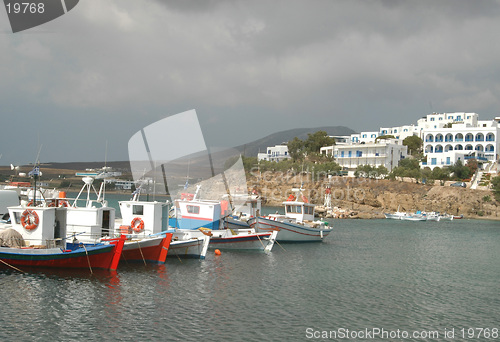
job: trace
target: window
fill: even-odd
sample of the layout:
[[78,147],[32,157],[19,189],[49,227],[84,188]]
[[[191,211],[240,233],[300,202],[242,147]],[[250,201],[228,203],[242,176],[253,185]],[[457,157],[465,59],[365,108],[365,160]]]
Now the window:
[[271,154],[271,150],[268,150],[267,154],[270,155]]
[[431,165],[436,165],[437,163],[437,159],[436,158],[432,158],[431,161]]
[[348,157],[351,158],[352,156],[352,151],[348,151]]
[[430,121],[435,121],[435,118],[431,118]]
[[190,214],[199,214],[200,212],[200,208],[199,206],[187,205],[187,212]]
[[144,215],[143,212],[143,205],[133,205],[133,215]]

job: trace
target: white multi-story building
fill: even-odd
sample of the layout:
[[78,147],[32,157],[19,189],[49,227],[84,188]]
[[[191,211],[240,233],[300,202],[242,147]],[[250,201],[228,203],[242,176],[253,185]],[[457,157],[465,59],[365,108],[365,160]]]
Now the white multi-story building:
[[359,143],[328,146],[320,149],[320,152],[326,155],[333,156],[336,162],[343,168],[354,169],[361,165],[370,165],[374,167],[384,166],[390,171],[397,166],[400,160],[407,157],[407,146],[403,145],[401,141],[397,139],[381,139],[376,141],[378,142]]
[[273,161],[277,162],[290,158],[287,145],[283,144],[279,145],[275,145],[274,147],[268,147],[267,149],[267,153],[258,153],[258,161],[264,160],[269,161]]
[[479,165],[489,162],[497,161],[499,157],[498,152],[500,145],[499,135],[500,131],[500,116],[494,120],[486,121],[477,120],[477,116],[469,122],[460,121],[451,125],[451,127],[434,127],[423,129],[424,153],[427,158],[427,162],[422,162],[421,166],[433,169],[436,167],[450,166],[460,160],[465,164],[468,159],[476,159]]
[[481,121],[477,113],[457,112],[453,113],[435,113],[429,114],[417,121],[417,125],[409,125],[390,127],[381,127],[378,132],[364,132],[352,134],[350,138],[350,143],[373,143],[378,136],[391,135],[402,142],[406,137],[416,135],[424,141],[424,153],[427,158],[427,162],[421,163],[421,167],[428,167],[432,169],[438,166],[450,166],[460,160],[465,163],[469,159],[477,159],[480,165],[488,161],[496,161],[499,157],[498,152],[499,148],[500,118],[498,117],[493,120]]

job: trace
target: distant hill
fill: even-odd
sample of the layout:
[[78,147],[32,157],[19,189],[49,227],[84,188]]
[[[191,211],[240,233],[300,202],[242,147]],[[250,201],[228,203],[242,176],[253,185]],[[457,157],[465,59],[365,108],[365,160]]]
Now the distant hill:
[[[300,128],[287,130],[274,133],[252,142],[242,145],[234,147],[237,150],[248,157],[256,156],[259,152],[265,152],[268,147],[287,142],[295,137],[297,137],[302,140],[306,140],[309,133],[314,133],[321,130],[326,131],[328,135],[332,136],[345,135],[349,135],[356,132],[349,128],[342,126],[326,126],[328,127],[306,128]],[[56,169],[79,170],[80,171],[91,168],[96,169],[100,169],[106,164],[102,161],[100,162],[55,162],[43,163],[42,168],[44,167]],[[130,165],[129,161],[108,161],[106,165],[116,170],[125,172],[130,171]]]
[[255,156],[260,152],[265,152],[269,146],[272,146],[293,140],[294,136],[302,140],[306,140],[309,133],[314,133],[321,130],[327,132],[327,134],[331,136],[348,135],[356,132],[351,129],[343,126],[326,126],[328,127],[306,128],[302,128],[292,129],[271,134],[265,137],[249,143],[235,147],[235,148],[248,157]]
[[100,169],[106,165],[107,166],[119,171],[126,171],[130,170],[130,165],[129,161],[110,161],[106,162],[102,161],[100,162],[54,162],[42,163],[41,167],[57,169],[74,170],[82,171],[88,169]]

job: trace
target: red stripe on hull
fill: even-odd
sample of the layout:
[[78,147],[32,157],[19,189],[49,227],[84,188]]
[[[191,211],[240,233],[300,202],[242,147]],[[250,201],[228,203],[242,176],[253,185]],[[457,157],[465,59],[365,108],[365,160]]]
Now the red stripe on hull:
[[159,239],[157,244],[152,246],[142,247],[141,243],[146,243],[150,241],[146,240],[138,241],[138,242],[135,248],[128,248],[123,250],[122,254],[125,261],[143,261],[157,263],[164,263],[166,259],[172,236],[170,232],[164,239]]

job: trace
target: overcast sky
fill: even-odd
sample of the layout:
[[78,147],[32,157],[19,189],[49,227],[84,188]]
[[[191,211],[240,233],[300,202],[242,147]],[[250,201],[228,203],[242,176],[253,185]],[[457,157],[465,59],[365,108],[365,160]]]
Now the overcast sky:
[[[40,162],[101,161],[107,156],[108,160],[128,160],[127,143],[131,136],[143,127],[168,116],[196,108],[208,145],[236,146],[284,129],[341,125],[360,131],[412,123],[431,112],[477,112],[484,121],[500,114],[500,1],[478,1],[382,1],[329,0],[279,1],[179,0],[175,1],[133,0],[82,0],[72,11],[44,25],[13,34],[5,10],[0,7],[0,110],[2,131],[0,135],[0,165],[34,162],[41,145]],[[172,141],[165,133],[165,148],[174,148],[182,141]]]

